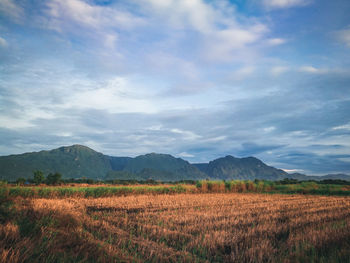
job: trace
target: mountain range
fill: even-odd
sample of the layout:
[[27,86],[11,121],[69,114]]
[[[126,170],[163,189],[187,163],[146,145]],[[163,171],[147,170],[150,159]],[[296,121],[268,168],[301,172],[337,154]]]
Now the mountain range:
[[168,154],[163,154],[151,153],[138,156],[134,158],[128,157],[116,157],[105,155],[83,145],[73,145],[46,151],[34,152],[15,155],[4,156],[0,156],[0,179],[4,180],[13,181],[21,177],[26,178],[32,178],[34,170],[41,170],[46,175],[50,173],[58,172],[62,174],[64,178],[83,178],[104,180],[125,179],[147,180],[151,179],[164,181],[197,180],[203,179],[224,180],[240,179],[245,180],[263,179],[268,180],[280,180],[286,178],[292,178],[300,180],[341,179],[346,180],[350,180],[350,176],[343,174],[320,176],[308,176],[301,174],[290,174],[282,170],[267,165],[255,157],[237,158],[229,155],[206,163],[194,163],[192,164],[187,161]]

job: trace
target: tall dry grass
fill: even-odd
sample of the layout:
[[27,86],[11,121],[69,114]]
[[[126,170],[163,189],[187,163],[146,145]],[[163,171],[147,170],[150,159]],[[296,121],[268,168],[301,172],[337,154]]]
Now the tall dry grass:
[[16,199],[13,203],[14,212],[0,226],[0,262],[193,262],[350,262],[350,197],[330,197],[299,195],[279,195],[220,193],[208,194],[146,195],[136,195],[90,199],[84,198],[48,199]]

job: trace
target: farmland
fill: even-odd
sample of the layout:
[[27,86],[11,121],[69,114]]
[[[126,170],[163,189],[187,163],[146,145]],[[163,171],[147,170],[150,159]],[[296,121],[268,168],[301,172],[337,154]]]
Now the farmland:
[[142,193],[95,198],[80,196],[47,198],[21,197],[3,197],[1,208],[0,241],[0,261],[5,262],[350,262],[350,197],[340,196],[261,194],[262,193],[215,193],[207,192],[175,193],[146,194]]

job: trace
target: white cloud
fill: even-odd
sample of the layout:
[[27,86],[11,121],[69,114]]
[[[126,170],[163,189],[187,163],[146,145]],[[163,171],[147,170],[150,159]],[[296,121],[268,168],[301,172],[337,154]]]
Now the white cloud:
[[327,69],[322,69],[316,68],[312,66],[303,66],[299,68],[299,71],[302,72],[314,74],[322,74],[327,73],[330,71]]
[[180,152],[182,153],[178,153],[177,156],[183,158],[191,158],[196,157],[194,155],[186,152]]
[[264,0],[263,2],[264,6],[268,8],[269,9],[278,9],[294,7],[299,6],[305,6],[311,3],[311,1],[309,0]]
[[[258,45],[266,47],[283,44],[286,40],[279,38],[274,38],[265,40],[265,36],[269,29],[266,25],[262,23],[256,18],[245,17],[237,13],[233,5],[227,2],[209,2],[201,0],[165,0],[161,1],[153,0],[134,0],[131,5],[129,1],[122,1],[108,5],[97,5],[93,1],[73,0],[48,0],[38,8],[44,7],[40,13],[44,14],[39,18],[33,19],[37,26],[44,27],[57,31],[63,34],[69,34],[91,40],[99,44],[102,50],[106,52],[128,50],[129,41],[135,43],[135,38],[142,37],[145,31],[152,35],[155,30],[162,37],[152,44],[151,50],[147,50],[144,54],[164,51],[169,54],[175,54],[170,51],[169,43],[175,47],[174,53],[180,44],[186,49],[187,43],[193,47],[193,55],[199,55],[200,60],[205,60],[223,62],[241,61],[245,62],[254,60],[259,52]],[[196,74],[193,66],[186,63],[183,70],[192,74]],[[146,37],[145,49],[149,45],[150,38]],[[132,36],[124,34],[123,30],[133,32]],[[104,52],[95,48],[95,53]],[[13,3],[9,0],[2,0],[6,3]],[[118,53],[113,55],[122,56]]]
[[349,27],[343,30],[340,30],[335,33],[337,39],[341,42],[348,46],[350,49],[350,25]]
[[0,47],[7,47],[8,45],[7,41],[3,38],[0,37]]
[[[192,30],[198,33],[196,41],[199,41],[200,51],[200,57],[212,61],[219,61],[228,62],[234,60],[246,60],[248,53],[253,54],[250,45],[257,44],[264,36],[268,30],[267,26],[261,23],[256,19],[244,18],[236,13],[235,9],[227,3],[221,2],[207,2],[200,0],[159,1],[153,0],[142,0],[142,7],[145,13],[153,23],[157,22],[164,26],[170,27],[170,30]],[[245,52],[240,52],[247,48],[250,50]]]
[[348,69],[340,68],[319,68],[311,66],[302,66],[297,69],[297,71],[312,74],[334,74],[349,75],[350,73],[350,72]]
[[29,120],[25,117],[18,118],[18,116],[15,117],[9,116],[2,115],[4,116],[0,116],[0,127],[1,127],[9,129],[15,129],[13,130],[19,129],[32,127],[34,126],[31,122],[31,120]]
[[239,69],[235,72],[234,73],[234,79],[238,80],[243,79],[253,74],[255,70],[255,67],[253,66],[247,66],[243,67]]
[[139,17],[135,17],[130,13],[111,8],[110,7],[93,5],[80,0],[68,0],[64,1],[58,0],[52,0],[47,3],[48,9],[48,13],[55,28],[59,30],[63,28],[72,27],[71,23],[77,23],[84,26],[92,28],[112,27],[121,28],[131,28],[139,25],[143,23],[143,20]]
[[11,0],[0,0],[0,13],[2,13],[12,18],[16,21],[20,21],[21,17],[22,18],[24,13],[23,8],[16,4]]
[[160,125],[154,125],[147,128],[146,129],[146,130],[155,131],[160,131],[162,129],[162,125],[158,124]]
[[174,129],[170,129],[170,132],[177,134],[181,134],[179,135],[183,136],[183,139],[188,140],[195,140],[201,138],[201,136],[191,131],[184,130],[176,128],[172,128]]
[[266,25],[258,24],[251,27],[244,28],[242,27],[234,27],[222,30],[218,29],[218,30],[206,36],[206,46],[204,55],[208,58],[212,60],[225,61],[231,61],[240,50],[248,48],[250,44],[254,44],[255,43],[262,38],[264,34],[268,31]]
[[22,102],[22,106],[23,105],[28,105],[25,110],[19,109],[13,110],[9,112],[4,112],[0,117],[0,127],[11,129],[19,129],[35,127],[36,125],[32,122],[38,119],[47,119],[45,120],[53,119],[58,116],[53,113],[49,111],[42,108],[41,105],[36,107],[34,106],[30,106],[30,103],[24,101],[18,100],[18,102]]
[[288,67],[282,66],[275,66],[277,67],[272,67],[270,72],[272,72],[270,73],[274,76],[278,76],[288,71],[289,69]]
[[347,124],[339,126],[336,126],[331,129],[333,130],[349,130],[350,132],[350,123]]
[[207,139],[204,139],[203,142],[216,142],[223,141],[227,139],[227,136],[226,136],[222,135],[224,136],[211,137]]
[[271,127],[267,127],[263,128],[263,130],[266,134],[267,133],[274,131],[276,128],[273,126],[269,126]]
[[278,38],[271,38],[273,39],[268,39],[267,41],[268,45],[274,46],[279,45],[286,43],[286,39]]
[[200,0],[176,0],[178,1],[168,0],[161,1],[155,0],[144,0],[140,1],[134,1],[141,4],[148,14],[152,13],[160,17],[172,26],[179,29],[184,28],[188,28],[189,26],[193,29],[202,33],[207,33],[213,30],[213,26],[215,19],[215,11],[211,6]]
[[41,25],[64,34],[69,33],[78,36],[82,36],[101,44],[102,47],[110,50],[114,50],[120,35],[120,31],[125,30],[131,30],[139,26],[144,25],[145,21],[142,17],[136,16],[125,10],[114,8],[107,6],[100,6],[80,0],[67,0],[63,1],[59,0],[51,0],[46,3],[46,16],[41,18]]
[[116,77],[116,78],[109,80],[106,84],[102,86],[80,91],[78,90],[73,91],[69,98],[67,98],[65,103],[61,106],[65,108],[71,108],[92,109],[105,110],[111,113],[139,112],[146,113],[153,113],[157,110],[153,103],[143,97],[142,94],[133,94],[131,90],[133,89],[132,84],[128,82],[126,78]]
[[175,74],[178,76],[180,75],[185,78],[189,80],[199,80],[199,72],[197,69],[196,65],[192,62],[165,52],[156,51],[146,55],[146,59],[149,69],[155,69],[157,73],[161,72],[164,74]]
[[114,49],[116,45],[117,37],[117,35],[115,34],[106,34],[105,39],[105,44],[104,42],[105,47],[106,47],[110,49]]
[[306,172],[304,170],[300,169],[281,169],[288,173],[301,173]]
[[[0,126],[10,128],[21,128],[34,127],[39,122],[62,118],[69,111],[99,110],[108,113],[133,113],[137,112],[146,113],[153,113],[158,111],[159,105],[152,100],[152,92],[133,79],[118,77],[99,80],[94,80],[82,74],[73,73],[72,69],[69,66],[63,69],[58,66],[54,67],[50,67],[43,70],[41,69],[47,65],[41,63],[37,64],[33,62],[31,67],[25,67],[17,81],[9,81],[5,78],[3,83],[5,92],[7,94],[6,101],[1,101],[6,98],[0,96],[0,104],[3,111],[0,117]],[[28,87],[24,93],[23,88],[22,82],[25,82]],[[11,107],[5,107],[8,103]],[[46,88],[49,82],[50,87]],[[55,79],[54,83],[51,79]]]

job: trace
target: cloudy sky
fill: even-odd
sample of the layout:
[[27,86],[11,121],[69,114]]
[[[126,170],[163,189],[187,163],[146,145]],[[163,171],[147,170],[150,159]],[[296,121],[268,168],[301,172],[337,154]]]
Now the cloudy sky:
[[238,157],[255,156],[267,163],[286,170],[314,174],[322,174],[340,172],[350,173],[350,0],[221,0],[215,1],[193,0],[121,0],[117,1],[99,0],[0,0],[0,156],[54,148],[64,145],[83,144],[103,153],[118,156],[134,156],[150,152],[169,153],[192,162],[202,162],[230,154]]

